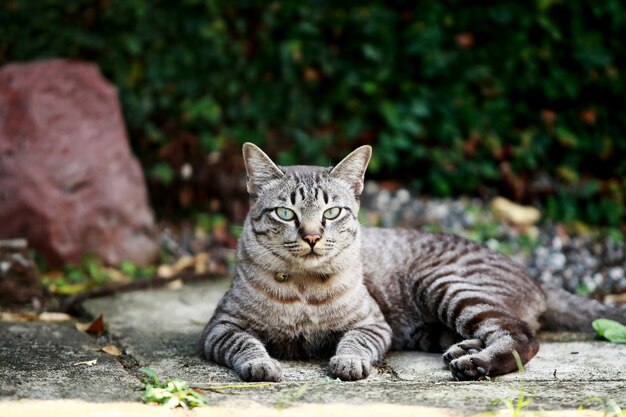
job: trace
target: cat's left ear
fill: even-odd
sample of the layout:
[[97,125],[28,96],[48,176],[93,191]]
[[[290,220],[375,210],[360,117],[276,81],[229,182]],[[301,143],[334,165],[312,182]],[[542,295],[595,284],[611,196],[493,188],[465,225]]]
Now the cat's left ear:
[[361,194],[364,186],[364,176],[372,154],[372,148],[368,145],[364,145],[353,151],[331,170],[330,174],[332,177],[339,178],[348,182],[351,184],[357,196]]
[[256,194],[262,186],[273,180],[283,178],[284,174],[260,148],[251,143],[248,142],[244,144],[242,149],[247,176],[247,190],[249,194]]

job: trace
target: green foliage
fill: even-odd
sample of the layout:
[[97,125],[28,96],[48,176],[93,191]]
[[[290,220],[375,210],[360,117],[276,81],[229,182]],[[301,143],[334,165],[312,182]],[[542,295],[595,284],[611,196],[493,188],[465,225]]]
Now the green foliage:
[[208,405],[208,398],[190,388],[188,382],[178,379],[176,379],[165,382],[160,381],[155,371],[149,368],[139,368],[138,371],[144,374],[142,381],[145,385],[144,392],[141,399],[146,403],[156,403],[171,408],[181,407],[186,409]]
[[157,268],[153,265],[145,266],[137,266],[134,262],[127,260],[121,262],[119,266],[119,270],[126,276],[132,279],[139,279],[150,278],[155,276],[157,272]]
[[154,179],[166,185],[170,184],[174,181],[175,173],[171,166],[164,162],[158,162],[153,165],[150,169],[150,176]]
[[120,265],[118,269],[109,268],[104,266],[101,258],[94,254],[86,254],[79,265],[69,263],[63,266],[62,271],[53,271],[45,274],[42,278],[42,285],[51,293],[62,295],[72,295],[78,293],[97,287],[115,282],[126,282],[131,280],[149,278],[156,275],[156,266],[150,266],[140,267],[130,261],[123,261]]
[[626,343],[626,326],[616,321],[607,319],[602,319],[602,318],[593,321],[592,325],[599,335],[613,343],[619,343],[621,344]]
[[[163,149],[183,137],[191,137],[202,152],[219,151],[244,140],[252,140],[278,156],[279,164],[304,163],[330,164],[358,144],[369,143],[376,147],[370,173],[381,178],[395,177],[409,181],[421,192],[441,196],[482,192],[487,187],[523,200],[542,199],[549,217],[617,226],[626,219],[626,120],[622,112],[626,88],[622,68],[626,53],[621,41],[626,37],[626,7],[621,0],[597,2],[570,2],[542,0],[527,2],[466,3],[457,0],[404,2],[251,1],[198,0],[166,2],[138,0],[116,1],[11,0],[0,5],[0,63],[58,56],[94,60],[118,87],[134,147],[152,181],[173,184],[179,166],[164,157]],[[534,180],[549,178],[548,186]]]
[[67,263],[59,273],[47,274],[42,279],[42,285],[47,288],[50,292],[63,295],[69,295],[81,292],[94,287],[109,283],[113,281],[109,271],[104,267],[101,259],[97,256],[92,254],[85,255],[79,265]]

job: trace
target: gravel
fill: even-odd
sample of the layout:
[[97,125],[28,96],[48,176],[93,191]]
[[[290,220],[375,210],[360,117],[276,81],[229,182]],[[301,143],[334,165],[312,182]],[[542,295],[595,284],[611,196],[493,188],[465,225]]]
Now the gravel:
[[483,243],[495,250],[499,250],[527,266],[532,277],[542,282],[560,286],[572,292],[601,299],[607,294],[617,294],[626,293],[626,244],[624,240],[593,232],[579,233],[569,231],[562,225],[543,220],[538,226],[520,228],[502,221],[495,216],[487,203],[479,199],[462,198],[454,199],[415,198],[404,188],[391,190],[371,181],[366,185],[362,199],[362,220],[365,224],[386,227],[417,227],[429,231],[438,231],[457,234]]

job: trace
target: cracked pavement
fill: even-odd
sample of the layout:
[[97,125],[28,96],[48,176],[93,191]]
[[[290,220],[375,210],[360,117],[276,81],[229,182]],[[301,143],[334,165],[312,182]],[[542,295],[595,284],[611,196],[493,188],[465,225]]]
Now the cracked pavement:
[[[196,351],[200,332],[229,283],[228,279],[183,285],[179,288],[137,291],[86,301],[82,307],[93,317],[103,314],[108,333],[106,337],[95,338],[76,330],[73,323],[0,322],[0,417],[13,408],[12,415],[31,415],[38,402],[30,403],[23,400],[78,400],[93,403],[106,403],[112,401],[139,402],[142,386],[135,370],[141,366],[154,369],[162,379],[182,378],[195,387],[206,389],[212,405],[209,409],[223,407],[227,410],[265,410],[270,414],[283,408],[304,410],[317,404],[336,404],[340,407],[386,407],[398,411],[397,416],[408,409],[427,415],[470,415],[495,409],[488,405],[497,399],[516,398],[523,378],[525,394],[533,399],[528,409],[541,410],[572,410],[592,398],[623,403],[626,399],[626,346],[595,340],[592,335],[570,334],[543,334],[540,352],[527,365],[524,375],[514,374],[479,382],[456,382],[443,366],[440,355],[417,352],[390,352],[382,366],[376,368],[367,380],[355,382],[341,382],[328,378],[326,361],[283,361],[284,382],[256,386],[242,383],[232,371],[202,359]],[[118,358],[98,350],[104,343],[112,342],[125,354]],[[97,358],[95,366],[75,365]],[[19,406],[33,405],[21,414]],[[238,388],[218,388],[225,386],[235,384]],[[83,412],[93,406],[84,404]]]

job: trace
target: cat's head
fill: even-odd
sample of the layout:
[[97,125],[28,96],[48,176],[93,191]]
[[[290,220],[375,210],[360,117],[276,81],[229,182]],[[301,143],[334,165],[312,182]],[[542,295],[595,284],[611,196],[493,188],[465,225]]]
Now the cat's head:
[[308,271],[329,272],[342,267],[348,252],[358,251],[360,240],[358,219],[359,197],[363,189],[364,175],[372,153],[371,146],[363,146],[355,150],[334,167],[297,166],[279,167],[258,147],[249,142],[242,146],[247,175],[247,189],[251,197],[251,205],[246,227],[247,248],[251,256],[264,256],[263,264],[296,271]]

